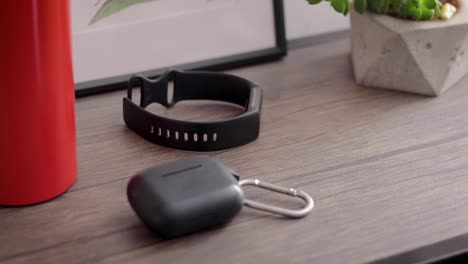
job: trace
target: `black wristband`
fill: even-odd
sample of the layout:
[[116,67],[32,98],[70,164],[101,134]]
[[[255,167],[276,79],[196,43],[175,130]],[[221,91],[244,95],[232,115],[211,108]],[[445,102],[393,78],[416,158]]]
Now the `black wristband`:
[[[255,140],[259,136],[260,122],[260,113],[262,98],[262,90],[250,81],[236,76],[221,73],[203,72],[185,72],[173,70],[166,73],[155,80],[151,80],[139,75],[135,75],[129,80],[128,93],[127,97],[123,98],[123,106],[124,120],[128,128],[147,140],[160,145],[183,150],[198,151],[215,151],[240,146]],[[215,100],[228,102],[245,107],[245,112],[237,117],[215,122],[195,122],[175,120],[153,114],[145,109],[150,103],[158,103],[168,108],[183,100]],[[140,81],[141,91],[141,97],[139,106],[132,101],[132,88]],[[170,81],[174,82],[173,100],[168,102],[168,85]]]

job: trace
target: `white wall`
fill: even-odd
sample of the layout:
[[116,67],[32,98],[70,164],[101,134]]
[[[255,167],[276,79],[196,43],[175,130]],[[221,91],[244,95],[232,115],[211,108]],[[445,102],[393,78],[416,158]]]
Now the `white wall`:
[[288,39],[294,39],[342,30],[349,28],[349,18],[335,12],[328,2],[323,2],[317,5],[310,5],[304,0],[284,0],[286,21],[286,26]]

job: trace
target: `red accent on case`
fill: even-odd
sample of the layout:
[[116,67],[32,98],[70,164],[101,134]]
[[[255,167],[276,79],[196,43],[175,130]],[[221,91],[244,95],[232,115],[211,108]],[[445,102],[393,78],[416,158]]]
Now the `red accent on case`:
[[72,71],[71,44],[69,13],[69,0],[7,0],[2,2],[0,10],[0,81],[0,125],[0,205],[14,206],[34,204],[54,198],[67,190],[77,178],[76,146],[74,108],[74,87]]

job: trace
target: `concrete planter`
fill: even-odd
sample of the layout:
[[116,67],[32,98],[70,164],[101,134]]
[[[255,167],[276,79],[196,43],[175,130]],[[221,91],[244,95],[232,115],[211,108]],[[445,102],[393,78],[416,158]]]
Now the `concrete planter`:
[[432,96],[436,96],[451,87],[468,74],[468,54],[464,55],[468,50],[468,7],[465,3],[451,20],[422,22],[408,21],[387,16],[368,13],[361,15],[352,10],[351,15],[352,41],[352,58],[355,76],[357,83],[367,86],[398,90]]

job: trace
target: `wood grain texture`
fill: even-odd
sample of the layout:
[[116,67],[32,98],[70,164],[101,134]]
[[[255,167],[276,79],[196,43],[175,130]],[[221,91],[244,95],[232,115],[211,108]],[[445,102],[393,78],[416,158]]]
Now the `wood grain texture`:
[[[136,217],[127,203],[125,191],[128,180],[136,171],[195,154],[150,144],[128,130],[122,121],[122,91],[78,99],[77,104],[79,179],[66,194],[49,203],[27,208],[0,208],[0,263],[360,263],[375,260],[468,232],[468,121],[466,80],[439,98],[429,98],[384,90],[363,88],[354,84],[349,57],[349,40],[342,40],[294,50],[283,61],[229,71],[250,79],[264,88],[264,98],[261,136],[255,143],[230,150],[210,153],[238,171],[242,177],[257,178],[282,185],[301,188],[312,194],[316,201],[316,207],[308,217],[300,220],[288,220],[246,208],[227,227],[164,242],[149,233]],[[168,111],[156,106],[152,110],[174,117],[195,120],[217,119],[239,114],[239,109],[230,106],[184,103]],[[259,200],[295,207],[296,201],[265,192],[255,192],[249,189],[247,194]]]

